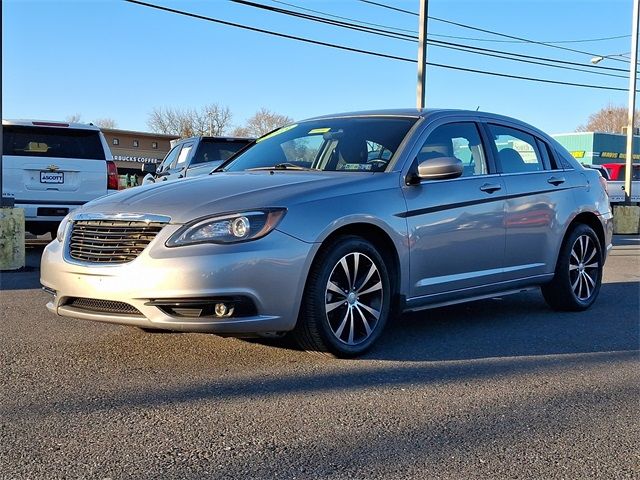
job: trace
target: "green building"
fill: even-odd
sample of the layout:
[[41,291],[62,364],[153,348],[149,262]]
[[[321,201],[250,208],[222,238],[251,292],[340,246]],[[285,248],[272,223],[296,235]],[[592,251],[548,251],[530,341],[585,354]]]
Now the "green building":
[[[560,134],[552,135],[555,139],[569,151],[580,163],[587,164],[624,163],[626,158],[626,135],[622,134],[603,133],[595,132],[575,132],[577,133]],[[633,154],[633,162],[640,161],[640,135],[634,135]]]

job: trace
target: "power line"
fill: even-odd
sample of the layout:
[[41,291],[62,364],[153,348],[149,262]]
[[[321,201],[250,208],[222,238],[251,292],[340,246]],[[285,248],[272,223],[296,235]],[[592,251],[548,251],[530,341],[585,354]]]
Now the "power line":
[[[370,22],[312,9],[298,5],[279,0],[271,0],[271,2],[284,5],[304,11],[325,15],[330,17],[358,23],[364,25],[379,27],[409,33],[417,34],[416,29],[406,29],[398,27],[386,25]],[[445,38],[483,42],[502,43],[528,43],[522,40],[504,40],[472,37],[460,36],[432,33],[431,36]],[[597,42],[625,38],[631,37],[628,33],[627,35],[622,35],[583,39],[545,41],[542,43],[555,44],[582,43]]]
[[[265,34],[274,36],[337,49],[379,57],[412,63],[416,63],[415,59],[366,50],[333,43],[306,38],[237,23],[202,15],[153,4],[138,0],[124,0],[125,2],[184,16]],[[463,67],[427,62],[427,65],[435,67],[499,77],[531,81],[550,84],[607,90],[620,91],[627,91],[627,88],[622,88],[599,85],[576,83],[507,74]]]
[[[465,24],[437,17],[429,16],[429,19],[440,22],[468,29],[515,40],[518,40],[522,42],[540,45],[572,52],[592,56],[599,56],[594,53],[553,44],[502,33]],[[418,17],[418,13],[392,6],[383,3],[370,0],[357,0],[363,3],[374,5],[379,7],[412,15]],[[611,58],[611,60],[627,63],[629,63],[617,58]]]
[[[600,67],[593,65],[585,65],[580,63],[520,54],[456,43],[428,39],[427,43],[438,47],[456,50],[485,56],[561,69],[626,79],[628,75],[618,75],[596,71],[602,69],[626,72],[626,70],[609,67]],[[228,0],[232,2],[273,12],[344,28],[405,41],[417,43],[419,39],[413,35],[401,34],[377,28],[366,27],[347,22],[334,20],[262,4],[247,0]],[[573,65],[581,68],[570,67],[545,63],[543,61]],[[512,58],[512,56],[519,57],[521,58]],[[588,70],[584,67],[593,69]]]

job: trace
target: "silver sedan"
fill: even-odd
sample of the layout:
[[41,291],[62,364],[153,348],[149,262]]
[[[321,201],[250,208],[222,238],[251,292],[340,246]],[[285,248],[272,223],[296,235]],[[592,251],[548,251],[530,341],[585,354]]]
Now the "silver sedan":
[[600,287],[604,262],[611,244],[612,216],[603,180],[597,171],[581,167],[563,147],[543,132],[514,119],[480,112],[406,109],[329,115],[288,125],[259,139],[254,145],[208,176],[127,190],[89,203],[67,216],[42,256],[41,283],[53,295],[47,309],[61,316],[155,329],[235,335],[292,335],[304,348],[346,357],[362,354],[380,337],[388,320],[399,313],[540,288],[550,307],[560,310],[585,310],[595,301]]

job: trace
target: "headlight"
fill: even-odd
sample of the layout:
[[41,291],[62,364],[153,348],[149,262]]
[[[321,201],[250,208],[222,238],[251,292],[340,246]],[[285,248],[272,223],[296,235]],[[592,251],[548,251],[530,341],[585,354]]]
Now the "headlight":
[[228,244],[254,240],[265,236],[275,228],[286,212],[286,209],[278,208],[218,215],[197,220],[185,225],[172,236],[165,244],[169,247],[205,243]]
[[59,242],[63,242],[67,227],[68,227],[70,216],[72,214],[67,214],[63,219],[59,225],[57,231],[56,238]]

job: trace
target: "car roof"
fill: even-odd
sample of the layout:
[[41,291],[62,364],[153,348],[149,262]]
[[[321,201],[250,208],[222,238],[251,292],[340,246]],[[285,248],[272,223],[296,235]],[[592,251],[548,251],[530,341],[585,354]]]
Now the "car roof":
[[255,140],[255,138],[249,137],[220,136],[193,136],[191,137],[184,138],[175,141],[174,145],[175,145],[189,141],[202,140],[210,140],[231,141],[243,141],[249,143]]
[[397,108],[395,109],[385,109],[347,112],[341,113],[317,116],[304,120],[317,120],[333,118],[364,117],[373,117],[377,116],[390,117],[408,117],[412,118],[429,117],[433,118],[452,115],[467,115],[485,119],[492,119],[511,122],[520,124],[529,128],[538,129],[522,121],[515,118],[489,112],[460,109],[434,108],[427,109],[409,108]]
[[13,120],[7,119],[2,119],[2,125],[13,126],[44,127],[63,128],[101,131],[100,128],[92,124],[69,122],[61,121],[22,119]]

